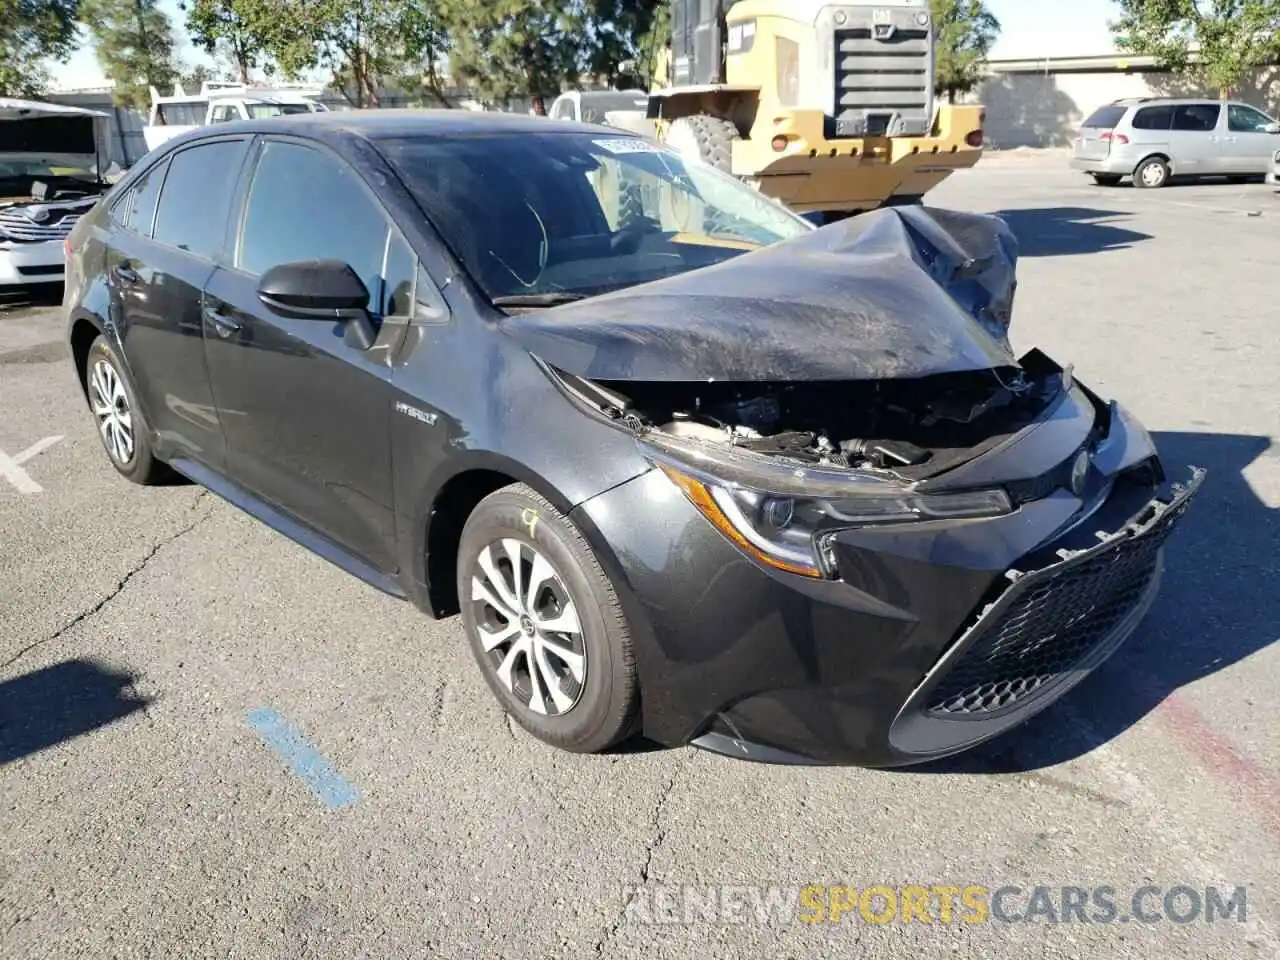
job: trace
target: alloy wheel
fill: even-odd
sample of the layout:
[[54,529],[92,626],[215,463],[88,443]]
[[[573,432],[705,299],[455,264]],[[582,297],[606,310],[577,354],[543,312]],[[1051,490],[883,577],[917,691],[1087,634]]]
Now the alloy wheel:
[[90,379],[91,406],[98,423],[104,444],[112,457],[122,466],[127,465],[133,458],[135,451],[133,418],[127,394],[120,376],[112,363],[101,358],[94,365]]
[[587,659],[582,627],[576,607],[560,575],[538,549],[520,540],[508,538],[485,545],[477,558],[472,577],[472,600],[480,643],[500,683],[528,710],[544,716],[560,716],[572,710],[580,698],[586,681]]
[[1141,170],[1141,178],[1145,186],[1152,187],[1157,187],[1161,185],[1165,178],[1165,172],[1163,167],[1158,164],[1148,164]]

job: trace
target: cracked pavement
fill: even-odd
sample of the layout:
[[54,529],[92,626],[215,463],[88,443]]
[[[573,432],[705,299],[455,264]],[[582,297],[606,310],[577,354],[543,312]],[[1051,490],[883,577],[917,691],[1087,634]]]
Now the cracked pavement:
[[[763,957],[1280,957],[1280,731],[1273,706],[1279,680],[1280,410],[1272,275],[1280,246],[1280,197],[1263,186],[1098,190],[1051,158],[985,164],[946,183],[932,202],[1006,214],[1023,241],[1014,345],[1039,346],[1142,417],[1175,467],[1190,461],[1210,467],[1209,482],[1170,551],[1162,599],[1132,641],[1094,677],[1025,728],[943,766],[895,772],[748,765],[692,750],[634,749],[597,758],[545,748],[503,718],[452,620],[435,623],[360,583],[194,486],[138,488],[117,477],[106,462],[63,350],[58,310],[41,306],[0,309],[0,449],[12,454],[55,434],[64,438],[24,465],[44,492],[24,495],[0,478],[0,956],[237,958],[558,957],[640,958]],[[1125,924],[878,924],[640,923],[628,909],[660,885],[955,884],[1137,887],[1144,884],[1248,887],[1248,922]],[[279,711],[360,795],[353,805],[329,810],[245,722],[257,708]]]

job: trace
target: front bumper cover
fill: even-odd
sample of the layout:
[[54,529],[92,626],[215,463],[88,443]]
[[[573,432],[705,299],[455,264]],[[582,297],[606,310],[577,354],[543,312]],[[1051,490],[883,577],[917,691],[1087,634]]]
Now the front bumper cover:
[[52,240],[40,242],[19,242],[0,239],[0,286],[21,285],[63,281],[65,268],[65,254],[62,240]]
[[[1120,406],[1105,403],[1079,385],[1039,424],[971,464],[973,482],[1057,474],[1056,462],[1075,455],[1096,422],[1103,434],[1093,449],[1092,479],[1079,496],[1067,489],[1040,490],[1010,514],[992,519],[879,525],[842,531],[834,540],[839,580],[816,580],[758,566],[712,527],[661,471],[652,471],[581,504],[572,514],[593,543],[626,609],[640,674],[644,731],[651,739],[670,745],[690,743],[746,759],[888,767],[915,763],[962,750],[1018,724],[1059,697],[1125,639],[1155,597],[1160,550],[1151,550],[1149,577],[1130,571],[1119,617],[1112,612],[1089,636],[1070,635],[1079,655],[1026,683],[999,709],[939,712],[929,695],[1017,603],[1126,544],[1145,544],[1170,533],[1203,480],[1198,470],[1184,490],[1167,484],[1149,433]],[[1071,626],[1071,615],[1044,630],[1027,630],[1013,638],[1032,650]],[[1115,598],[1095,596],[1079,603],[1076,614]],[[1003,697],[1013,687],[978,691]]]
[[[1096,530],[1091,546],[1053,546],[1028,558],[1038,557],[1045,565],[1032,569],[1010,569],[1006,574],[1008,585],[978,611],[975,618],[924,677],[898,713],[888,732],[893,761],[874,764],[886,766],[916,763],[957,753],[1021,724],[1056,701],[1098,667],[1130,636],[1156,599],[1163,567],[1163,544],[1188,509],[1207,471],[1193,467],[1189,482],[1169,484],[1116,530]],[[731,711],[720,716],[717,728],[692,741],[697,746],[733,757],[769,763],[842,763],[838,747],[811,756],[743,737]],[[1077,598],[1089,593],[1078,586],[1082,580],[1093,580],[1100,589],[1075,607],[1073,617],[1054,630],[1036,629],[1033,608],[1058,591],[1073,591]]]

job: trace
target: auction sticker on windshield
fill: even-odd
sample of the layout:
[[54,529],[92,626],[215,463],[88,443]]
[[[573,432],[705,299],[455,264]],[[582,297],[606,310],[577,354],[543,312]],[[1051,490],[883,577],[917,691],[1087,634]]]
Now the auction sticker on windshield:
[[638,138],[618,138],[612,139],[592,140],[593,144],[613,154],[618,155],[637,153],[675,153],[665,145]]

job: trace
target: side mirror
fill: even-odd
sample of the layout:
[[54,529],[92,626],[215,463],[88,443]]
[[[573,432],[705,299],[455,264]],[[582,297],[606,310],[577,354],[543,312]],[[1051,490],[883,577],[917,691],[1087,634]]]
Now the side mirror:
[[359,349],[368,349],[376,337],[368,311],[371,294],[349,263],[331,260],[310,260],[284,263],[271,268],[260,279],[257,292],[261,302],[275,313],[285,316],[344,322],[344,337],[350,345]]
[[1271,122],[1264,127],[1264,131],[1270,134],[1280,134],[1280,123],[1276,122]]

